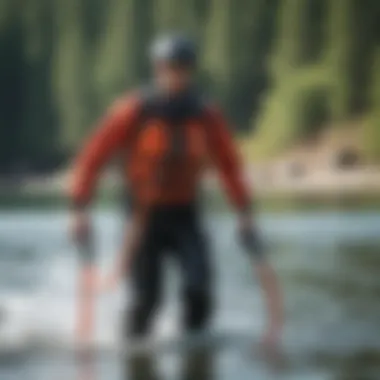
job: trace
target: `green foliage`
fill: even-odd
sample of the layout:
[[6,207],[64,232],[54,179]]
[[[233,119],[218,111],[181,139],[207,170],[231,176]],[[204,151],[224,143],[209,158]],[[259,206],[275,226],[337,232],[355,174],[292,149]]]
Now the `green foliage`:
[[380,4],[378,0],[77,0],[1,0],[0,5],[0,47],[2,54],[0,65],[0,77],[2,84],[0,91],[0,171],[9,171],[20,165],[49,166],[74,152],[107,106],[121,93],[145,81],[148,77],[147,46],[156,33],[177,30],[186,32],[198,39],[201,50],[201,78],[208,91],[217,98],[240,130],[247,130],[247,125],[254,132],[260,149],[268,153],[275,153],[316,131],[327,119],[340,120],[351,117],[353,113],[366,112],[371,107],[366,128],[367,143],[366,150],[371,157],[376,157],[380,143],[379,128],[379,95],[370,95],[371,81],[380,87],[375,68],[380,68],[379,63],[371,70],[372,59],[376,47],[380,42],[378,19]]
[[[350,118],[355,112],[364,112],[367,94],[365,82],[358,85],[358,78],[364,78],[363,73],[370,68],[368,56],[376,45],[374,39],[363,41],[364,36],[375,35],[375,23],[371,12],[370,1],[366,1],[368,7],[362,7],[354,0],[319,1],[313,0],[283,0],[278,9],[278,38],[274,46],[271,62],[271,70],[273,85],[266,97],[258,119],[253,121],[258,125],[257,135],[259,148],[265,154],[272,154],[287,148],[311,133],[315,133],[329,121],[339,121]],[[357,20],[367,20],[371,33],[363,26],[358,30],[354,29]],[[379,138],[373,139],[380,142]]]
[[351,19],[353,15],[352,12],[352,6],[353,0],[336,0],[329,3],[330,7],[329,18],[329,28],[328,59],[331,66],[331,76],[333,89],[331,102],[332,102],[333,117],[338,120],[346,118],[350,111],[352,92],[351,82],[349,72],[350,55],[352,46],[352,37],[353,31]]
[[170,31],[182,31],[191,35],[196,35],[199,29],[200,22],[197,10],[197,0],[178,1],[176,0],[158,0],[153,3],[154,11],[155,30],[159,33],[164,33]]
[[257,137],[260,142],[260,150],[263,155],[270,155],[289,147],[293,142],[302,138],[307,138],[310,134],[315,133],[317,128],[320,127],[322,122],[326,120],[330,112],[329,107],[329,88],[327,83],[320,78],[326,76],[326,70],[322,67],[316,66],[284,78],[279,85],[269,93],[258,122],[259,128],[257,133]]
[[367,120],[365,124],[365,142],[364,147],[369,159],[378,163],[380,162],[380,49],[378,48],[374,56],[372,72],[372,80],[371,103],[371,111]]
[[84,27],[83,21],[83,2],[79,2],[75,0],[68,0],[64,2],[58,0],[54,8],[54,23],[56,27],[55,46],[53,50],[52,75],[52,84],[60,122],[60,127],[59,140],[63,150],[72,151],[83,136],[90,119],[89,115],[88,98],[91,75],[92,64],[87,50],[87,46],[83,31]]

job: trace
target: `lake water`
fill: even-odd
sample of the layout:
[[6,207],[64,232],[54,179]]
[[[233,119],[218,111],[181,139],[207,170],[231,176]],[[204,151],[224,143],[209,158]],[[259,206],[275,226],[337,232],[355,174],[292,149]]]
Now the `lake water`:
[[[95,357],[79,362],[71,352],[58,349],[68,346],[71,341],[75,307],[75,288],[78,263],[75,251],[66,238],[67,215],[64,211],[9,208],[0,212],[0,379],[31,380],[60,379],[155,380],[178,379],[201,380],[296,379],[309,380],[350,379],[355,380],[380,379],[380,207],[375,206],[361,210],[322,208],[317,207],[276,211],[263,211],[260,215],[260,225],[267,241],[271,259],[278,271],[285,294],[287,322],[284,338],[284,368],[276,369],[261,357],[232,345],[221,350],[188,354],[167,353],[154,357],[126,362],[111,348],[116,344],[122,312],[129,292],[121,286],[116,292],[99,297],[96,343],[99,350]],[[212,242],[217,275],[217,307],[214,328],[219,331],[229,331],[259,337],[265,317],[261,295],[247,259],[236,244],[234,220],[228,213],[209,213],[204,219]],[[111,266],[120,240],[121,219],[117,212],[110,210],[98,210],[95,214],[99,266],[105,271]],[[166,300],[156,328],[161,332],[170,332],[176,329],[178,309],[178,280],[175,269],[168,263]],[[56,348],[49,347],[53,341]]]

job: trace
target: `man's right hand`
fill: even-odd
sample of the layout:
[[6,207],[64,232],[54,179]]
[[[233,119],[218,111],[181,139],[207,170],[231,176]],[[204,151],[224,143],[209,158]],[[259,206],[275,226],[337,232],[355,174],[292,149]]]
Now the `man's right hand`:
[[88,241],[90,233],[90,222],[88,213],[85,211],[73,211],[70,217],[70,223],[69,227],[70,231],[70,235],[73,240],[75,244],[82,244]]

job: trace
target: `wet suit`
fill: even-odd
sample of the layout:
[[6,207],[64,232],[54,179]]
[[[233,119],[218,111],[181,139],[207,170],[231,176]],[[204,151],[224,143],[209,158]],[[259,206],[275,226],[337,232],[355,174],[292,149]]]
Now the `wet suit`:
[[240,161],[225,121],[219,110],[206,102],[193,89],[172,97],[165,96],[153,88],[134,93],[116,102],[76,160],[71,196],[75,207],[83,208],[90,199],[102,167],[111,157],[117,154],[123,158],[123,169],[131,198],[131,209],[133,213],[146,213],[143,232],[138,245],[132,272],[132,282],[134,294],[133,304],[128,324],[128,333],[135,335],[145,334],[149,328],[154,311],[160,304],[162,278],[161,274],[164,252],[171,251],[179,264],[182,273],[184,313],[183,324],[186,329],[195,330],[205,327],[211,315],[212,305],[211,289],[212,277],[209,253],[201,225],[197,207],[197,195],[199,182],[209,159],[214,163],[221,177],[231,201],[240,212],[248,211],[250,203],[249,192],[242,179]]

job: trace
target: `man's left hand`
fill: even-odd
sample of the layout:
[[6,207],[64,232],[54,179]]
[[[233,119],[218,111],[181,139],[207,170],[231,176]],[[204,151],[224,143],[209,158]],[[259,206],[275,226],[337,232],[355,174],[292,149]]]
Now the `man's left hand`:
[[240,214],[238,221],[238,229],[239,239],[241,244],[248,254],[252,256],[252,257],[261,258],[264,253],[264,249],[261,237],[254,221],[251,215],[247,214]]

